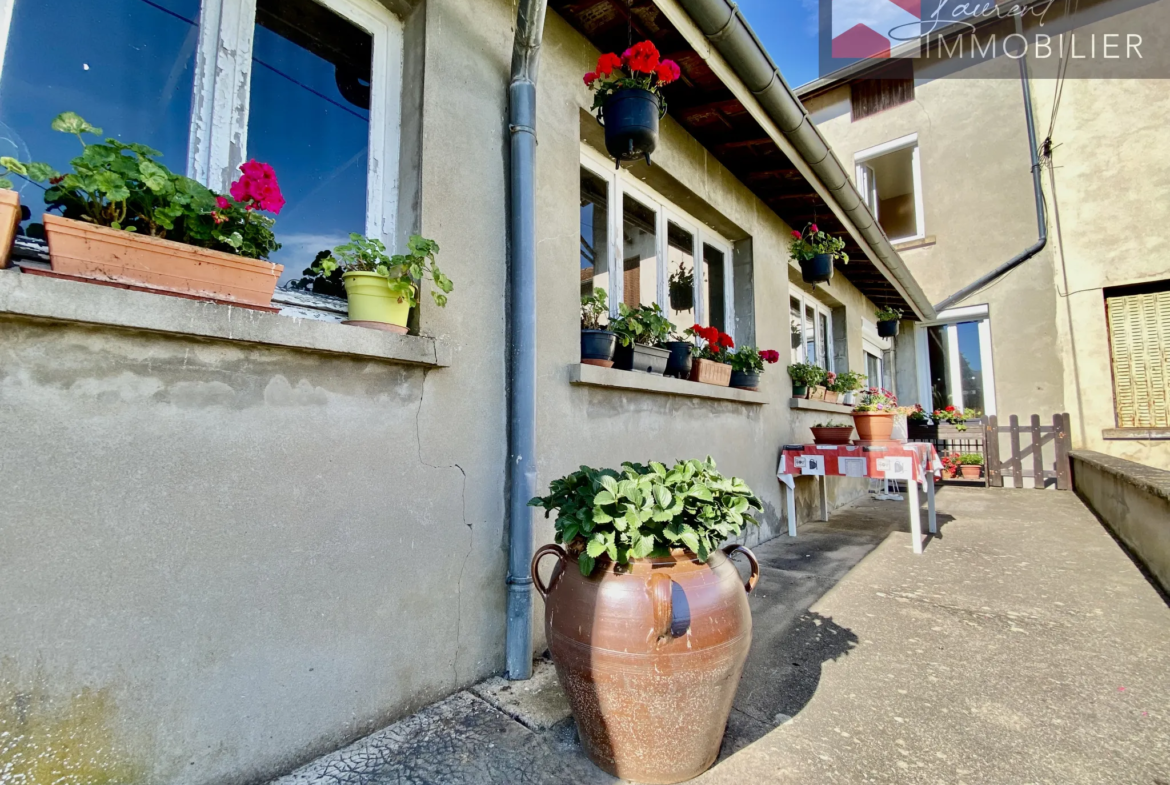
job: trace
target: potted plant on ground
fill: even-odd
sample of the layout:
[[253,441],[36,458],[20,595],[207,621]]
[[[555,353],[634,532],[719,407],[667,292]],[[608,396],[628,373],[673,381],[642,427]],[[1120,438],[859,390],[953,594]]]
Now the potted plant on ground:
[[755,391],[759,389],[759,378],[763,371],[765,363],[773,364],[779,361],[779,353],[774,350],[765,350],[761,351],[754,347],[740,347],[729,354],[727,362],[731,367],[730,386]]
[[982,454],[978,453],[964,453],[959,455],[958,462],[961,475],[964,480],[975,480],[980,479],[984,462],[984,458]]
[[609,313],[606,290],[595,286],[593,292],[581,297],[581,363],[608,368],[614,366],[614,355],[616,344],[616,334],[602,327],[601,318]]
[[[738,536],[762,504],[741,479],[722,476],[711,458],[681,461],[670,469],[660,463],[624,464],[621,470],[583,468],[550,484],[549,495],[532,499],[528,504],[557,512],[555,543],[539,548],[532,561],[533,583],[545,601],[545,629],[550,653],[574,716],[585,753],[600,768],[620,778],[649,783],[675,783],[695,777],[711,765],[718,754],[750,642],[751,616],[746,597],[758,579],[758,564],[749,550],[736,544],[718,548],[725,539]],[[751,576],[745,585],[727,556],[743,552],[751,566]],[[551,554],[558,559],[546,583],[538,571],[539,560]]]
[[855,405],[853,411],[854,425],[857,431],[859,440],[869,442],[889,442],[893,431],[895,417],[901,413],[905,413],[898,405],[896,397],[890,392],[882,388],[871,387],[860,391],[860,399]]
[[619,318],[610,322],[610,328],[617,336],[618,345],[615,351],[615,367],[624,370],[640,371],[654,375],[663,375],[671,352],[661,346],[670,336],[675,326],[667,320],[658,304],[642,305],[632,309],[622,303],[619,307]]
[[823,369],[816,365],[808,363],[795,363],[788,366],[787,370],[792,381],[793,393],[793,398],[807,398],[811,389],[816,387],[826,377]]
[[821,230],[814,222],[807,225],[803,231],[792,230],[793,239],[790,248],[790,256],[800,264],[803,280],[811,284],[824,283],[831,280],[834,268],[833,264],[835,259],[846,265],[850,257],[844,252],[845,242]]
[[662,59],[655,45],[647,40],[633,45],[620,57],[613,53],[605,53],[599,57],[595,71],[585,74],[584,82],[594,93],[593,108],[605,130],[606,149],[618,164],[644,157],[648,164],[657,144],[660,118],[665,115],[666,107],[660,88],[679,79],[681,72],[676,62]]
[[260,215],[261,210],[277,214],[285,203],[271,167],[253,160],[241,165],[242,176],[231,186],[231,197],[216,194],[194,180],[172,172],[154,159],[162,153],[146,146],[110,138],[103,143],[86,143],[85,135],[101,135],[101,131],[71,111],[54,118],[52,129],[77,136],[83,153],[71,161],[71,172],[60,174],[47,164],[0,157],[0,166],[31,181],[48,183],[44,198],[50,210],[59,210],[62,215],[44,214],[44,226],[53,271],[66,276],[254,305],[268,306],[283,267],[263,260],[280,247],[273,234],[274,219]]
[[943,467],[943,473],[946,478],[954,479],[959,472],[959,462],[960,454],[955,451],[950,453],[943,453],[940,457]]
[[899,326],[903,311],[894,307],[887,306],[876,310],[877,326],[877,332],[879,337],[888,338],[896,337],[899,333]]
[[706,327],[696,324],[690,328],[694,335],[702,340],[703,344],[696,349],[691,371],[690,380],[717,386],[729,386],[732,369],[727,362],[729,350],[735,347],[732,337],[713,327]]
[[854,428],[853,424],[830,422],[818,423],[810,428],[815,444],[834,445],[849,445]]
[[0,176],[0,269],[7,268],[17,229],[21,219],[21,212],[19,195],[13,188],[13,182],[7,177]]
[[417,307],[419,288],[424,279],[430,277],[438,291],[431,289],[432,298],[439,307],[445,307],[448,293],[453,290],[453,282],[438,269],[435,259],[439,246],[433,241],[414,234],[409,238],[407,254],[388,256],[385,245],[379,240],[351,232],[350,242],[334,248],[330,254],[317,260],[312,269],[326,278],[341,269],[348,300],[349,319],[342,323],[405,334],[411,309]]

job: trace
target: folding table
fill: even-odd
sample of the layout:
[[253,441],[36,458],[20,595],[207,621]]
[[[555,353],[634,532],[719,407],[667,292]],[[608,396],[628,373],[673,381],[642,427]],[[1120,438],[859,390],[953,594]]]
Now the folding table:
[[818,482],[821,520],[828,520],[827,476],[906,480],[908,484],[908,502],[914,553],[921,554],[923,549],[918,489],[920,483],[925,486],[928,504],[928,524],[930,533],[937,533],[935,502],[935,479],[937,474],[941,479],[942,463],[933,445],[928,442],[884,445],[786,445],[781,452],[777,474],[778,479],[785,490],[789,535],[796,537],[795,476],[813,476]]

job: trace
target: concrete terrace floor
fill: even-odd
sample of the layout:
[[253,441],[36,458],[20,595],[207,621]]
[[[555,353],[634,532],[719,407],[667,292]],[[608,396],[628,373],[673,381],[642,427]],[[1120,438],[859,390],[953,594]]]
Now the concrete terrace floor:
[[[712,785],[751,783],[1112,783],[1170,785],[1170,608],[1106,531],[1071,492],[944,488],[938,498],[940,533],[919,557],[911,554],[905,503],[866,501],[833,514],[831,522],[803,526],[798,538],[779,537],[756,549],[763,575],[752,599],[754,639],[718,764],[694,782]],[[490,681],[450,698],[277,781],[281,785],[502,785],[618,782],[585,760],[551,667],[543,663],[532,682]]]

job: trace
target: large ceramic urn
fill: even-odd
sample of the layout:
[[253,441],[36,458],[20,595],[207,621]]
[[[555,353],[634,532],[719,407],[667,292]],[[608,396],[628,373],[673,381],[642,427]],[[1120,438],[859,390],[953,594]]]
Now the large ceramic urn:
[[[613,775],[646,784],[681,782],[695,777],[711,766],[718,754],[751,639],[751,616],[746,596],[754,587],[760,571],[751,551],[736,544],[712,553],[704,564],[690,551],[676,550],[670,556],[631,560],[626,566],[601,558],[589,577],[581,575],[576,556],[557,545],[545,545],[533,558],[534,583],[545,600],[545,627],[549,647],[561,685],[568,697],[585,752],[596,765]],[[741,551],[752,566],[746,586],[727,555]],[[540,578],[536,565],[546,554],[559,557],[546,586]]]

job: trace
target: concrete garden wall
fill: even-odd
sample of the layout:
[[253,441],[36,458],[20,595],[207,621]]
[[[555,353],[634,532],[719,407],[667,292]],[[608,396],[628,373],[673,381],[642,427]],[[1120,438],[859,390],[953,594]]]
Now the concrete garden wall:
[[[441,245],[440,262],[457,286],[445,311],[424,301],[420,322],[429,339],[374,336],[345,327],[0,271],[0,598],[0,727],[16,727],[27,750],[59,749],[68,737],[80,767],[118,781],[169,784],[249,783],[275,775],[503,668],[506,552],[506,96],[515,10],[512,3],[429,0],[408,19],[408,74],[426,74],[420,99],[423,128],[404,143],[403,213],[420,215],[418,229]],[[787,296],[793,269],[787,261],[787,227],[668,118],[653,169],[637,168],[652,184],[737,240],[737,263],[750,251],[757,344],[780,349],[785,360],[764,376],[762,405],[570,385],[568,367],[578,361],[578,171],[582,136],[597,142],[580,78],[598,54],[561,19],[550,12],[540,80],[538,221],[540,309],[539,487],[579,465],[712,454],[724,471],[744,477],[765,501],[764,527],[747,538],[753,543],[783,531],[775,467],[781,444],[808,438],[806,418],[789,410]],[[849,365],[861,368],[860,317],[873,306],[841,276],[817,294],[847,315]],[[864,481],[830,481],[831,500],[842,503],[864,492]],[[802,488],[801,515],[813,510],[812,494]],[[537,543],[551,539],[551,524],[541,524]]]

